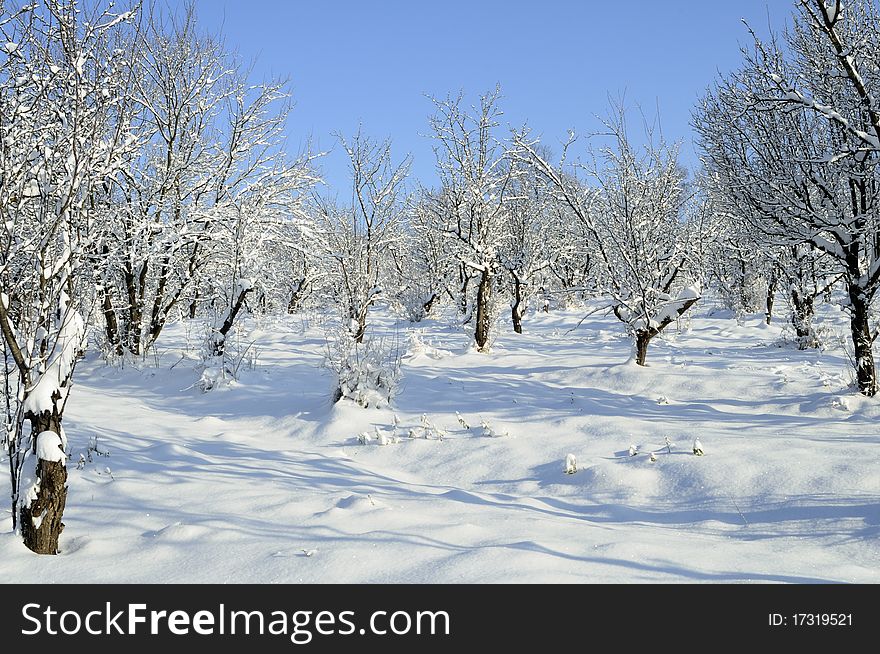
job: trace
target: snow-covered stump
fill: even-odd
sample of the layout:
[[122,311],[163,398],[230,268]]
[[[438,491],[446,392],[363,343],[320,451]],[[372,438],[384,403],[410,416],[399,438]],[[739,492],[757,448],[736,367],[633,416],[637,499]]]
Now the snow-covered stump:
[[55,411],[47,411],[38,415],[29,414],[32,428],[37,435],[34,440],[37,459],[35,483],[27,492],[20,511],[20,529],[25,546],[35,553],[53,555],[58,553],[59,538],[64,527],[62,519],[67,497],[67,481],[66,456],[63,447],[61,419]]

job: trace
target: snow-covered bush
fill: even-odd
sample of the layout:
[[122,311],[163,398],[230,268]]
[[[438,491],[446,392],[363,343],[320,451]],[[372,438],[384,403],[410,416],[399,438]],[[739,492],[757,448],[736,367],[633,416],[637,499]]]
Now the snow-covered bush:
[[501,431],[486,420],[482,420],[480,424],[480,432],[482,436],[492,438],[509,436],[509,432],[505,430]]
[[200,353],[201,363],[196,367],[199,377],[195,385],[204,393],[238,379],[242,370],[247,369],[253,370],[257,364],[259,351],[254,342],[246,339],[246,335],[241,328],[232,333],[232,338],[223,338],[224,347],[218,355],[217,350],[217,330],[209,324],[207,330]]
[[336,381],[333,397],[334,403],[344,399],[350,400],[365,408],[373,407],[378,408],[389,406],[397,390],[400,374],[401,353],[397,342],[383,339],[369,338],[360,343],[344,330],[332,341],[328,339],[324,365],[334,373]]

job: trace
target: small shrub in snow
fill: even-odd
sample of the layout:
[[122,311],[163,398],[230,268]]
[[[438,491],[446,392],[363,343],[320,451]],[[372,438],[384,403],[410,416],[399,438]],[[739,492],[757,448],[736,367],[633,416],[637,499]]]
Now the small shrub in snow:
[[675,444],[671,442],[670,438],[667,435],[665,438],[665,443],[667,450],[667,451],[670,455],[671,453],[672,448]]
[[389,405],[396,391],[400,374],[400,352],[395,344],[388,345],[384,340],[366,339],[360,344],[346,334],[341,334],[332,342],[328,342],[325,366],[334,372],[338,381],[334,393],[334,402],[344,399],[348,399],[365,408],[376,407],[385,407]]
[[657,461],[657,457],[655,453],[653,452],[651,452],[649,456],[649,458],[652,463]]
[[629,448],[629,456],[636,456],[639,452],[638,453],[638,448],[635,444],[631,444]]
[[566,455],[564,466],[564,472],[567,474],[575,474],[578,470],[577,460],[575,455],[571,453]]
[[456,416],[458,421],[460,425],[463,429],[470,429],[470,425],[467,422],[461,415],[457,410],[456,412]]
[[703,446],[699,438],[694,440],[692,450],[694,455],[703,456],[704,452],[703,450]]
[[497,430],[487,421],[483,420],[480,424],[482,436],[487,437],[493,438],[507,436],[510,434],[507,431],[501,432]]
[[87,451],[88,462],[92,462],[92,453],[98,456],[110,457],[111,451],[104,446],[99,444],[97,435],[90,438]]
[[384,446],[398,443],[400,439],[395,434],[380,430],[378,426],[374,428],[375,440],[378,445]]
[[[422,414],[421,419],[421,433],[423,438],[428,439],[444,440],[447,434],[445,430],[437,426],[429,420],[426,414]],[[412,438],[412,432],[415,430],[410,430],[411,436]]]
[[209,327],[208,332],[203,340],[200,352],[201,364],[196,368],[201,374],[195,386],[205,393],[238,379],[242,370],[247,369],[255,369],[257,365],[258,351],[253,342],[243,340],[243,330],[239,328],[223,341],[223,347],[221,352],[217,354],[217,331]]
[[781,335],[775,342],[775,347],[786,348],[794,346],[799,350],[806,350],[817,349],[821,351],[825,350],[828,343],[832,343],[838,339],[838,335],[831,329],[826,326],[811,327],[802,335],[798,335],[795,329],[790,325],[786,325]]

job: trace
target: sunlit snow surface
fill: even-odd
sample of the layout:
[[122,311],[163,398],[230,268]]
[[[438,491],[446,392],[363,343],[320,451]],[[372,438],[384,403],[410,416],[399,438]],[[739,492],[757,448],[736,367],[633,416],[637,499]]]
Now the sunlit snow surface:
[[[778,346],[782,325],[764,326],[758,314],[740,322],[705,300],[695,307],[689,329],[652,342],[646,369],[627,363],[631,347],[616,319],[594,315],[575,328],[585,310],[528,314],[520,337],[503,320],[491,355],[469,350],[469,333],[449,315],[417,325],[417,339],[408,336],[409,324],[385,316],[372,330],[400,339],[404,357],[400,392],[391,409],[363,409],[346,402],[333,406],[331,373],[319,368],[325,347],[325,334],[316,316],[251,321],[248,335],[260,353],[256,369],[243,370],[240,380],[203,394],[195,386],[198,361],[184,356],[187,326],[171,325],[153,356],[135,366],[109,367],[93,352],[80,364],[64,420],[73,464],[97,437],[103,450],[81,469],[68,464],[70,488],[59,557],[32,556],[10,530],[7,477],[0,482],[0,579],[8,582],[880,582],[880,401],[853,394],[847,357],[831,334],[823,352]],[[820,321],[846,336],[846,325],[839,311],[823,306]],[[566,455],[576,456],[577,472],[565,474]],[[358,444],[359,433],[387,437]],[[699,439],[705,456],[693,455],[694,439]],[[484,423],[499,437],[486,438]],[[424,413],[433,429],[422,428]]]

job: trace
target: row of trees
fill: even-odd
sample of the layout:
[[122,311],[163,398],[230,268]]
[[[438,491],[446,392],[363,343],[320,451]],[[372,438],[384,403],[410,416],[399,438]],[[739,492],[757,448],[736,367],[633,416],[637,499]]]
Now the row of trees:
[[755,37],[753,49],[743,50],[744,67],[720,80],[703,99],[694,116],[709,187],[717,212],[724,216],[734,234],[745,235],[765,261],[789,282],[800,334],[807,336],[814,298],[839,279],[845,289],[858,387],[863,394],[873,396],[878,390],[872,344],[875,338],[870,326],[870,307],[880,285],[880,215],[878,203],[878,155],[880,151],[880,102],[877,95],[880,76],[876,63],[880,58],[880,16],[874,0],[798,0],[793,26],[782,38],[764,42]]
[[313,153],[287,153],[283,140],[290,106],[283,81],[253,82],[249,69],[216,38],[201,33],[191,9],[171,16],[139,3],[124,12],[69,0],[45,0],[0,12],[0,246],[0,330],[4,359],[6,446],[12,480],[13,520],[34,552],[55,553],[66,496],[64,406],[89,325],[110,357],[141,357],[156,343],[169,319],[198,318],[206,325],[205,356],[224,362],[237,322],[246,311],[295,312],[307,304],[337,310],[350,344],[369,339],[370,311],[380,301],[418,321],[443,304],[457,308],[479,351],[490,351],[500,307],[508,305],[513,331],[522,332],[527,309],[591,298],[614,314],[632,338],[635,363],[645,365],[650,342],[698,302],[706,286],[713,286],[731,305],[772,314],[777,291],[784,290],[801,347],[814,347],[813,305],[839,283],[847,296],[859,389],[868,396],[877,392],[869,315],[880,278],[876,164],[880,143],[880,110],[873,92],[880,49],[876,9],[870,0],[847,3],[799,0],[794,28],[779,41],[754,41],[741,69],[718,81],[694,112],[704,168],[692,180],[680,164],[678,148],[657,136],[646,122],[634,142],[623,106],[613,106],[603,130],[585,145],[571,132],[558,157],[527,129],[504,129],[498,88],[469,106],[462,95],[434,99],[430,130],[435,142],[437,185],[429,189],[409,182],[410,158],[395,156],[390,143],[359,133],[338,139],[350,162],[350,191],[319,193]]
[[220,354],[248,295],[271,278],[266,272],[275,262],[261,255],[286,238],[284,226],[298,215],[306,193],[316,181],[308,154],[291,157],[282,149],[288,102],[282,81],[253,85],[246,68],[217,40],[199,33],[192,10],[170,17],[138,4],[123,12],[69,0],[45,0],[0,12],[0,264],[0,329],[4,359],[6,446],[12,482],[13,521],[30,549],[42,553],[55,553],[66,499],[65,438],[62,420],[73,373],[85,343],[86,324],[99,326],[108,350],[118,356],[140,356],[157,340],[169,318],[211,311],[210,349]]

